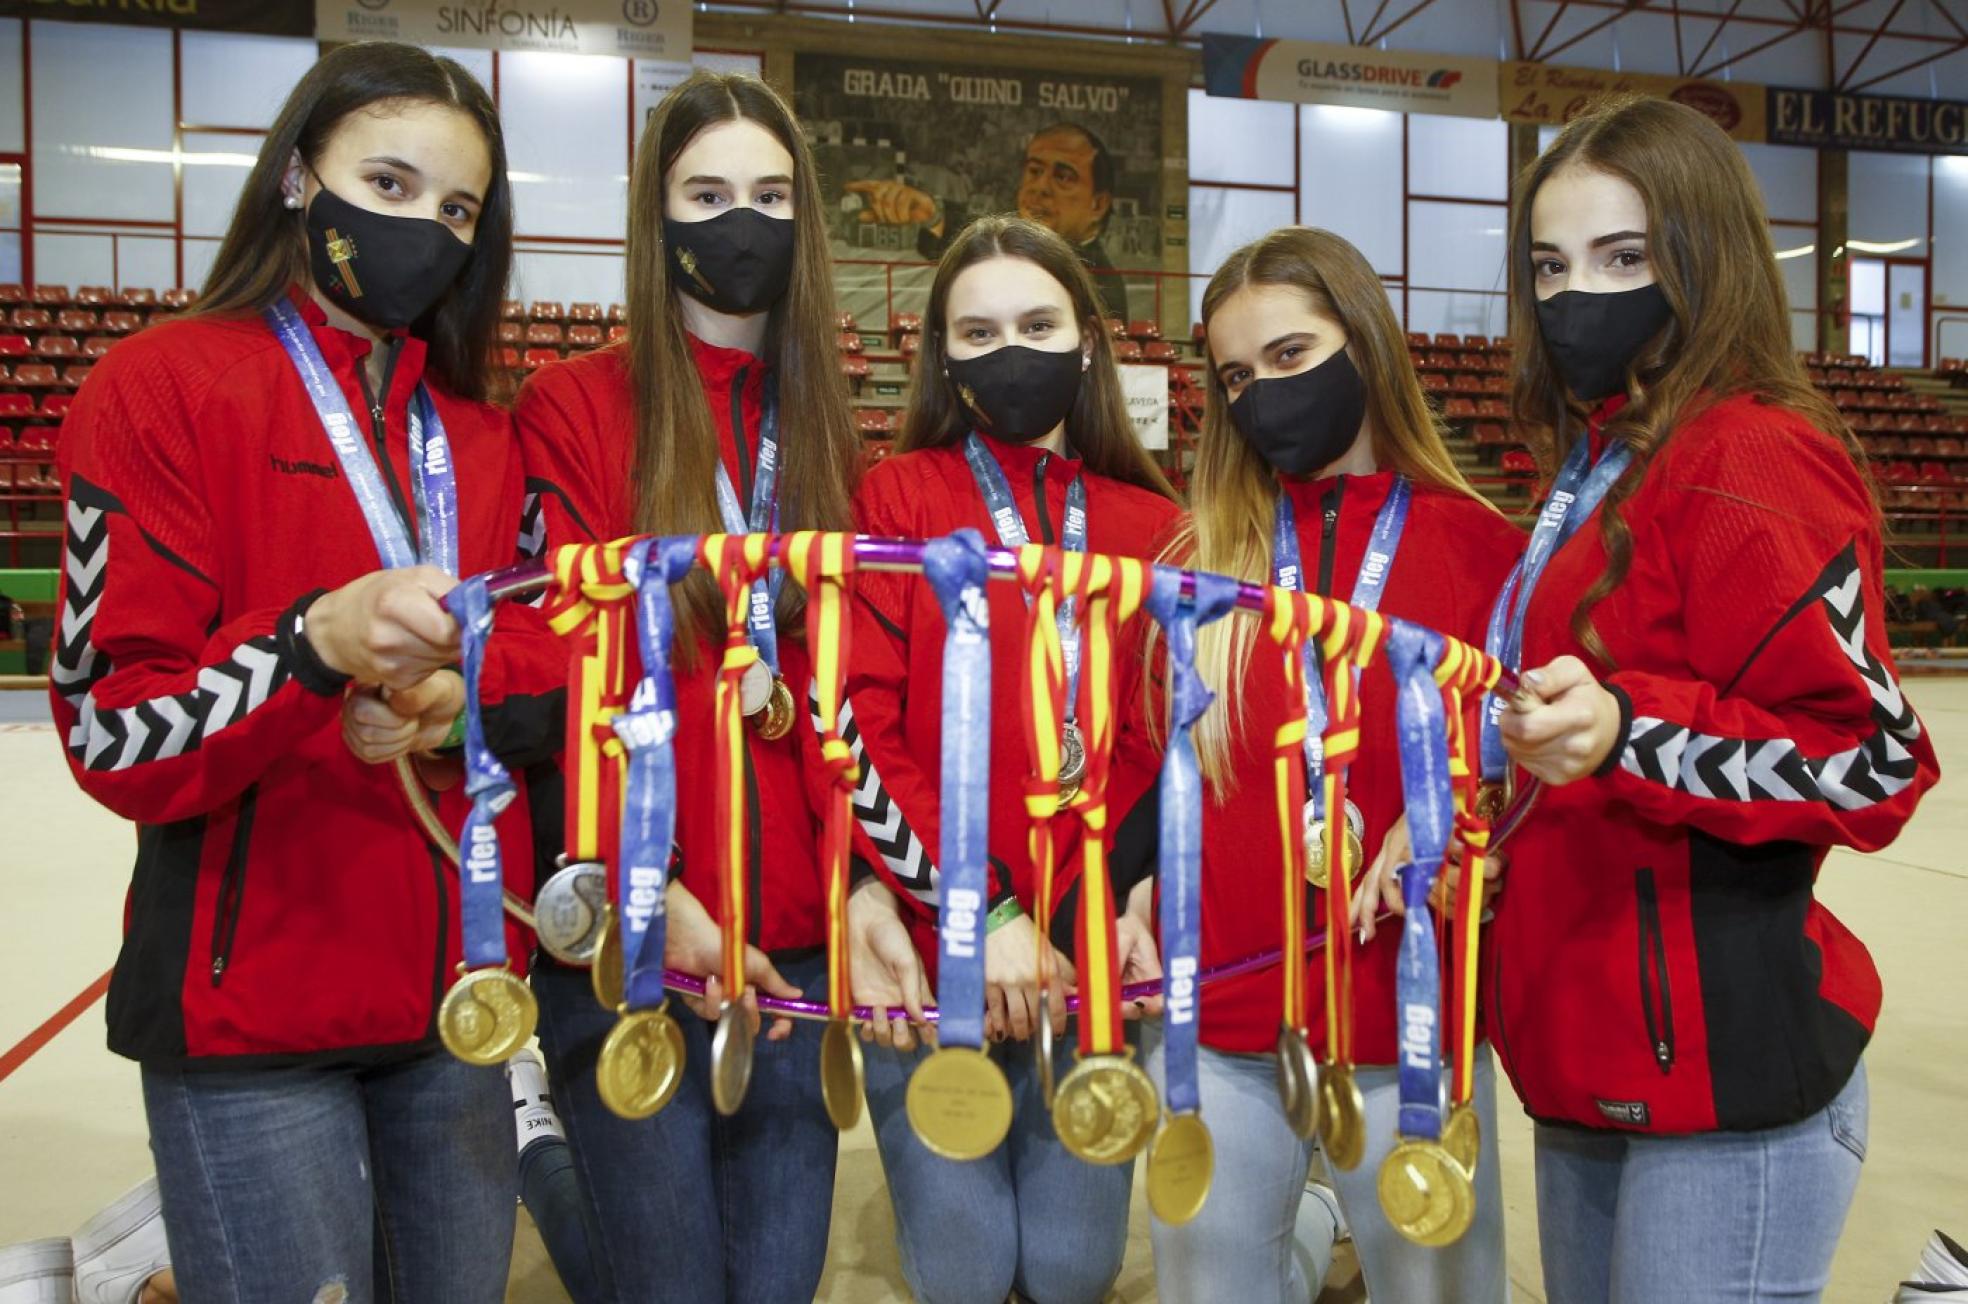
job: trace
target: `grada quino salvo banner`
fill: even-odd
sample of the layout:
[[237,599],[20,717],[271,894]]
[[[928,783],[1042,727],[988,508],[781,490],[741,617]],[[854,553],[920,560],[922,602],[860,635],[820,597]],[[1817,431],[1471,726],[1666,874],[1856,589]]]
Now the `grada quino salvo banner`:
[[1209,95],[1338,105],[1404,112],[1493,118],[1498,116],[1497,76],[1495,60],[1292,41],[1205,34],[1203,44],[1205,85]]
[[692,42],[692,6],[689,0],[524,0],[510,3],[450,4],[432,0],[316,0],[316,36],[323,41],[392,40],[424,45],[591,54],[688,61]]

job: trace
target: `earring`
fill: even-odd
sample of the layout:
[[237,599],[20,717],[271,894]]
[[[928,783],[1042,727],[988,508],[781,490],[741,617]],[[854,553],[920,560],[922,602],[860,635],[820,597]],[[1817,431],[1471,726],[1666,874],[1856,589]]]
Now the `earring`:
[[301,200],[299,196],[291,194],[284,195],[284,204],[287,209],[293,210],[297,210],[301,208]]

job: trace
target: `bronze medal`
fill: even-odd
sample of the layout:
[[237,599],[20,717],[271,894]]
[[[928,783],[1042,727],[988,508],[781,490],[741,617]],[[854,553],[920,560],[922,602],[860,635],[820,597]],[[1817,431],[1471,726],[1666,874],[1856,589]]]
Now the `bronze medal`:
[[556,960],[569,966],[588,967],[593,963],[607,909],[607,883],[605,866],[593,861],[566,862],[564,858],[561,865],[536,892],[533,909],[535,935],[541,947]]
[[501,1065],[526,1044],[533,1034],[538,1014],[537,1002],[526,982],[504,966],[465,971],[461,965],[461,976],[445,996],[438,1011],[438,1029],[442,1043],[455,1057],[469,1064],[481,1066]]
[[748,1089],[753,1066],[756,1033],[741,1001],[727,1000],[712,1038],[710,1067],[713,1103],[719,1114],[730,1117],[741,1107]]
[[1300,1138],[1311,1139],[1318,1131],[1320,1099],[1318,1064],[1303,1036],[1289,1026],[1281,1027],[1277,1043],[1276,1076],[1282,1111],[1289,1126]]
[[625,976],[619,932],[615,925],[615,913],[612,905],[604,905],[591,966],[591,983],[594,995],[603,1008],[612,1012],[621,1008],[624,1002]]
[[862,1113],[864,1090],[863,1052],[851,1022],[846,1019],[830,1019],[822,1033],[820,1061],[823,1100],[830,1119],[840,1131],[849,1131],[857,1125]]
[[796,704],[790,689],[783,678],[773,676],[764,708],[750,719],[761,740],[774,741],[782,739],[791,732],[796,718]]
[[1480,1123],[1473,1109],[1467,1103],[1453,1108],[1444,1126],[1440,1140],[1443,1147],[1473,1179],[1477,1170],[1481,1139]]
[[1148,1199],[1153,1214],[1164,1223],[1178,1226],[1191,1220],[1200,1212],[1212,1184],[1214,1157],[1212,1136],[1199,1114],[1191,1112],[1171,1116],[1158,1130],[1149,1149],[1146,1183]]
[[1068,1151],[1088,1163],[1106,1165],[1122,1163],[1135,1157],[1153,1136],[1159,1112],[1153,1083],[1129,1055],[1084,1056],[1060,1084],[1051,1106],[1055,1131]]
[[1059,772],[1059,799],[1062,807],[1069,803],[1078,792],[1085,777],[1086,761],[1083,739],[1076,722],[1068,720],[1064,725],[1061,737],[1061,756]]
[[1470,1228],[1475,1212],[1475,1193],[1470,1173],[1438,1142],[1404,1137],[1383,1162],[1378,1177],[1378,1197],[1389,1220],[1404,1237],[1421,1246],[1439,1248],[1455,1243]]
[[993,1152],[1003,1141],[1011,1122],[1013,1110],[1012,1093],[1001,1069],[984,1050],[971,1047],[944,1046],[918,1064],[909,1079],[904,1106],[912,1129],[927,1148],[943,1158],[962,1161],[977,1160]]
[[1365,1155],[1365,1117],[1364,1100],[1349,1064],[1327,1064],[1320,1080],[1321,1113],[1319,1133],[1328,1161],[1341,1170],[1350,1171],[1358,1166]]
[[654,1116],[672,1099],[682,1078],[686,1047],[681,1028],[668,1012],[665,1006],[626,1013],[609,1033],[598,1057],[596,1079],[600,1099],[614,1114],[634,1121]]

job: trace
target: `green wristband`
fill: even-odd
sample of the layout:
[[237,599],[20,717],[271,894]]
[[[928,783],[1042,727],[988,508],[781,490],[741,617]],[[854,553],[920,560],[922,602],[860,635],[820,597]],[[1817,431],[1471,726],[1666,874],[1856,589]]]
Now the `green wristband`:
[[987,936],[1007,924],[1023,916],[1024,910],[1016,897],[1009,897],[986,914],[985,931]]
[[462,747],[465,741],[467,725],[465,712],[461,710],[455,718],[445,737],[436,750],[445,751]]

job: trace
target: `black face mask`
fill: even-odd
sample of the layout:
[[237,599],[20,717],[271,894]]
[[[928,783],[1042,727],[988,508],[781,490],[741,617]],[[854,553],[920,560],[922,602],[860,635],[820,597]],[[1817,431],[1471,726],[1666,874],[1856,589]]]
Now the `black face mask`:
[[1672,308],[1657,284],[1633,290],[1607,293],[1562,292],[1535,304],[1540,331],[1562,381],[1576,398],[1593,403],[1624,390],[1627,372],[1636,354],[1674,318]]
[[1078,348],[1061,352],[1045,351],[1021,345],[1007,345],[987,354],[965,360],[949,359],[945,372],[982,433],[1007,442],[1024,444],[1046,437],[1071,412],[1080,390],[1087,361]]
[[345,201],[323,186],[308,205],[306,221],[311,272],[316,286],[331,300],[367,324],[383,330],[392,330],[416,322],[450,287],[469,258],[472,248],[439,221],[373,212]]
[[784,297],[789,287],[795,254],[795,220],[768,217],[752,208],[737,208],[698,223],[664,219],[664,240],[670,256],[671,273],[685,292],[717,311],[745,315],[767,309]]
[[1343,457],[1359,433],[1366,413],[1366,386],[1343,348],[1322,363],[1298,374],[1252,381],[1229,407],[1230,418],[1242,435],[1276,471],[1290,475],[1306,475]]

